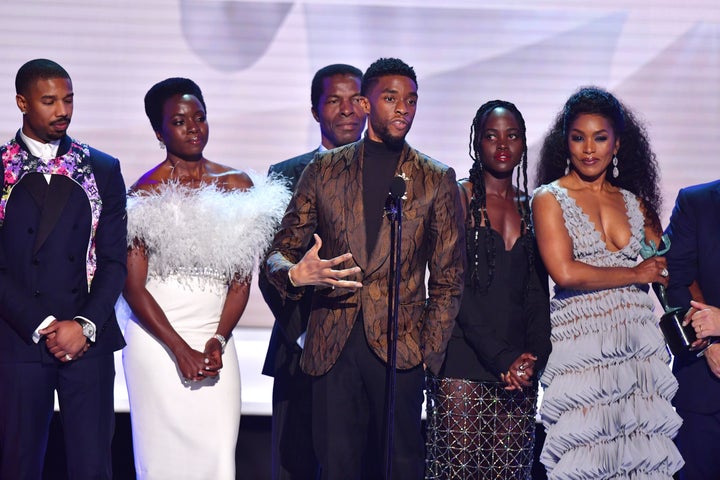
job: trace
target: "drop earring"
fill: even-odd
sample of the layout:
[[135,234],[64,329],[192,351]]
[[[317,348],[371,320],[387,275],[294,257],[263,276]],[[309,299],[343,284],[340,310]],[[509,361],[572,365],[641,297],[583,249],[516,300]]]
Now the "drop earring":
[[618,159],[616,155],[614,155],[612,161],[613,166],[612,173],[613,178],[617,178],[619,175],[618,163]]
[[569,158],[566,158],[566,166],[564,171],[564,175],[568,175],[570,171],[570,169],[571,163]]
[[164,150],[166,148],[164,142],[162,140],[158,140],[159,144],[159,148],[162,150]]

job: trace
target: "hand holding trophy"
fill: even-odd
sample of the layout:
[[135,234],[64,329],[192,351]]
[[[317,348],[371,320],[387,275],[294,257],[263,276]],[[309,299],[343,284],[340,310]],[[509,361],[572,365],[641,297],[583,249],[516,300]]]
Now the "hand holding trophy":
[[[662,283],[653,282],[652,287],[658,298],[664,312],[660,320],[659,325],[668,346],[674,356],[690,351],[693,344],[697,339],[695,331],[691,325],[683,325],[685,316],[689,309],[681,307],[671,307],[668,301],[666,288]],[[644,242],[640,250],[640,254],[644,260],[654,256],[663,256],[670,248],[670,241],[668,235],[663,235],[660,243],[666,247],[659,251],[654,241]]]

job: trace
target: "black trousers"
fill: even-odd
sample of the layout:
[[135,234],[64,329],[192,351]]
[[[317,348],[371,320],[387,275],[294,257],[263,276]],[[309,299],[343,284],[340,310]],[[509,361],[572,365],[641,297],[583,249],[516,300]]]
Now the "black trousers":
[[54,391],[57,391],[67,456],[68,477],[74,479],[112,479],[111,445],[114,428],[113,384],[115,371],[113,354],[80,359],[66,364],[33,362],[21,363],[0,363],[0,472],[0,479],[40,480],[54,406]]
[[317,478],[319,469],[312,442],[312,378],[300,370],[299,364],[301,349],[290,353],[283,367],[275,372],[273,385],[272,442],[272,480],[313,480]]
[[[385,478],[386,464],[386,380],[387,366],[370,349],[365,338],[361,316],[356,322],[348,340],[336,363],[327,374],[315,378],[313,385],[313,437],[315,448],[321,467],[322,480],[356,479],[372,480]],[[398,371],[396,380],[395,423],[392,457],[392,478],[406,480],[422,479],[424,475],[424,442],[421,429],[421,413],[423,398],[424,372],[421,365],[409,370]]]

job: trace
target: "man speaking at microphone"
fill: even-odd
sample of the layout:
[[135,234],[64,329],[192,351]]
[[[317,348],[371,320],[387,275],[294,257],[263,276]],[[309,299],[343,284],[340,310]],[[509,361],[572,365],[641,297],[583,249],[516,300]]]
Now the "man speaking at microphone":
[[[315,286],[301,366],[313,378],[313,441],[324,479],[382,479],[385,469],[386,366],[388,349],[388,295],[390,276],[390,223],[385,217],[384,208],[394,176],[405,179],[406,189],[402,207],[402,228],[395,406],[395,428],[392,462],[393,479],[423,479],[424,447],[420,424],[425,367],[436,373],[441,365],[460,301],[464,269],[464,240],[459,195],[453,170],[410,147],[404,140],[412,125],[418,99],[415,70],[397,58],[382,58],[373,63],[363,75],[360,101],[368,116],[368,131],[362,140],[318,155],[305,169],[265,262],[269,279],[283,299],[292,300],[302,297],[306,286]],[[429,271],[426,293],[425,271]]]

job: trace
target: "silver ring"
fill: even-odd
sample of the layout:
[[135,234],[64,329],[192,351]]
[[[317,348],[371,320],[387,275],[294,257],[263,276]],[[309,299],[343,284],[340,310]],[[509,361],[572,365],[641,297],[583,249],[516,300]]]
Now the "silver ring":
[[525,375],[525,372],[520,370],[517,370],[516,375],[517,373],[517,376],[521,377]]
[[668,277],[669,275],[669,273],[667,269],[665,268],[663,268],[660,273],[660,276],[664,277]]
[[73,357],[66,353],[64,357],[66,361],[72,361]]

